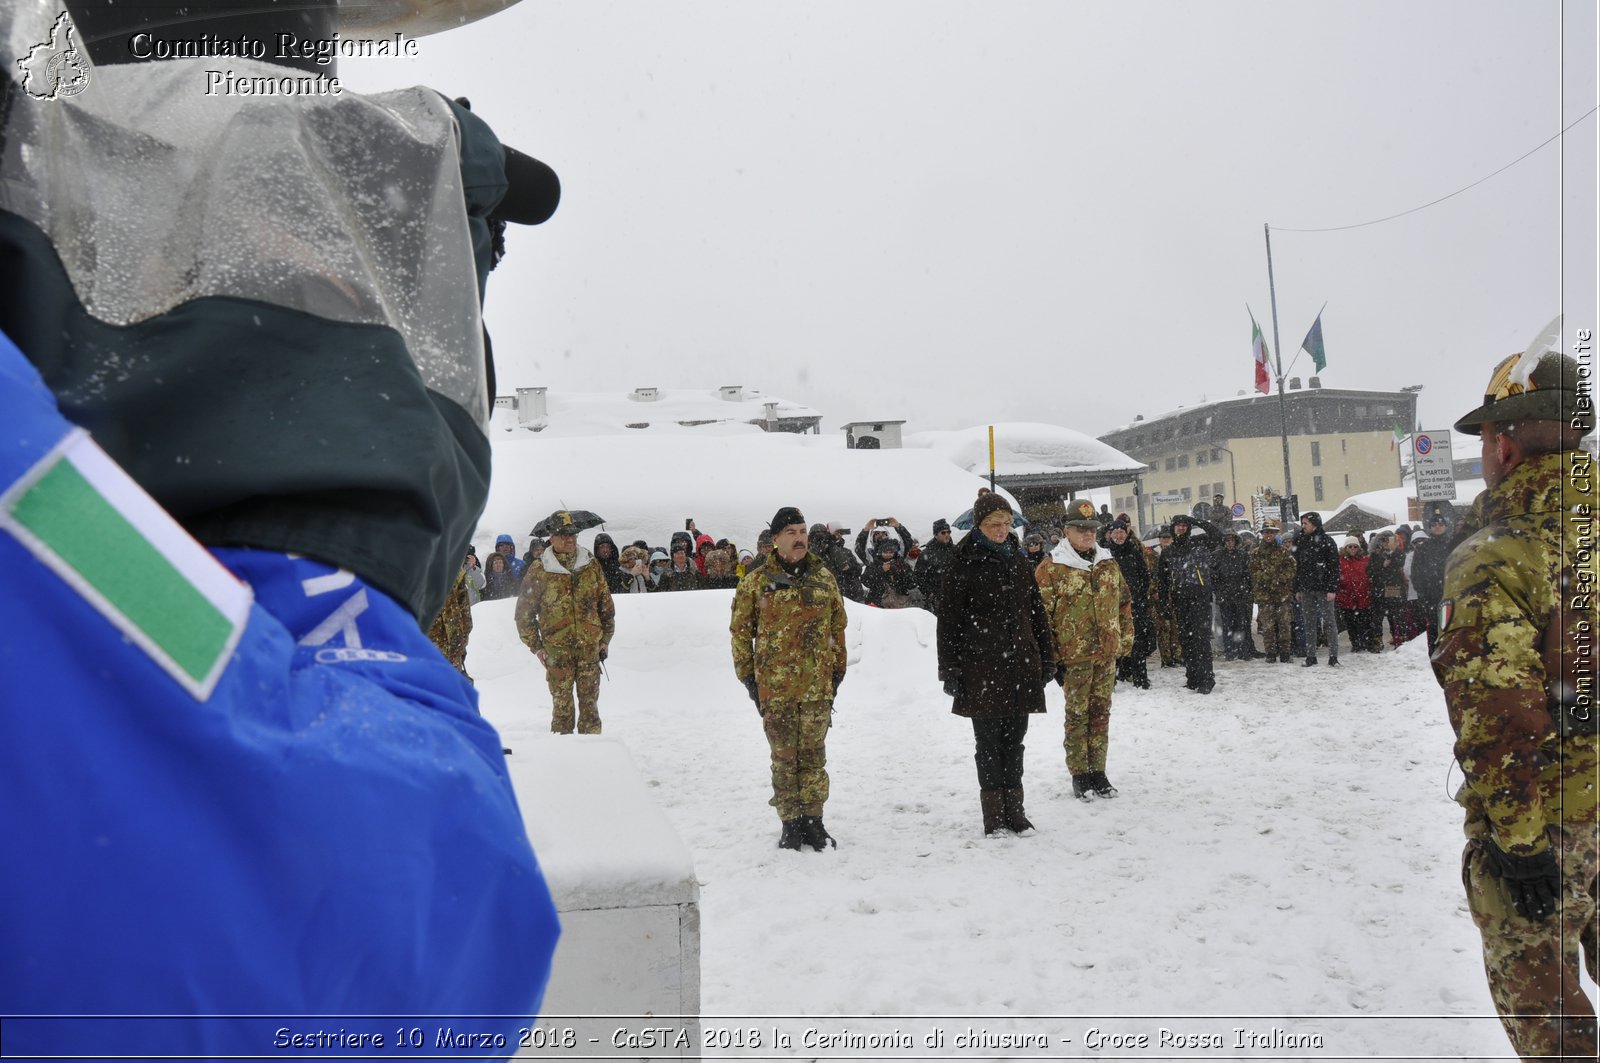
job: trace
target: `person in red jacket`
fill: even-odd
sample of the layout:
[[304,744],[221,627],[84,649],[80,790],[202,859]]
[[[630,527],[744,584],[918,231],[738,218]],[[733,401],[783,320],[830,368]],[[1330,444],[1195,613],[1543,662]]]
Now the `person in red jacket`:
[[1356,535],[1349,535],[1343,542],[1339,559],[1340,577],[1336,600],[1337,612],[1350,638],[1352,652],[1377,649],[1379,634],[1372,631],[1368,622],[1371,612],[1371,586],[1368,569],[1369,558],[1361,541]]

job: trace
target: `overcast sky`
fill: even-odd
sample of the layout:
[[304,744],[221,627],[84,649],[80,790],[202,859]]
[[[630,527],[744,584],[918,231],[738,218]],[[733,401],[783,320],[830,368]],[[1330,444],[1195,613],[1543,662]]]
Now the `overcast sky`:
[[[343,61],[340,79],[360,92],[419,83],[469,98],[505,141],[552,164],[564,181],[562,208],[544,227],[513,230],[486,304],[503,394],[520,384],[591,390],[743,384],[818,407],[828,430],[852,418],[908,418],[912,430],[1025,419],[1094,432],[1253,386],[1248,303],[1273,343],[1262,223],[1270,222],[1285,366],[1325,301],[1326,387],[1392,389],[1421,383],[1425,427],[1440,427],[1478,403],[1491,368],[1565,307],[1568,328],[1595,326],[1594,115],[1566,134],[1566,210],[1559,141],[1474,189],[1404,218],[1335,233],[1288,232],[1376,220],[1450,193],[1502,167],[1595,106],[1595,5],[1587,0],[1285,3],[913,0],[771,4],[734,0],[528,0],[477,24],[421,40],[417,59]],[[1290,375],[1311,375],[1304,355]]]

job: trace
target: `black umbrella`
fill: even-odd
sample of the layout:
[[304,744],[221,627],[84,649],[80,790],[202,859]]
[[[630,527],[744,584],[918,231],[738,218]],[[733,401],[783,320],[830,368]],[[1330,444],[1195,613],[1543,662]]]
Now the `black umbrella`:
[[[952,522],[953,527],[962,530],[971,530],[973,526],[973,510],[970,508]],[[1014,513],[1012,524],[1013,529],[1026,529],[1030,522],[1019,513]]]
[[592,511],[578,510],[558,510],[534,526],[531,534],[543,538],[548,538],[554,529],[569,525],[580,531],[603,525],[606,521]]

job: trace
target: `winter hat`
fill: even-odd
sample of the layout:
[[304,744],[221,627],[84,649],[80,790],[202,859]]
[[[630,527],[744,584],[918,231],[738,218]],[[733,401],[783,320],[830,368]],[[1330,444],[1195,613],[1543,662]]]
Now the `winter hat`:
[[1092,502],[1086,499],[1075,499],[1068,503],[1066,509],[1066,518],[1063,523],[1063,527],[1076,528],[1082,530],[1098,530],[1101,525]]
[[942,532],[951,530],[949,522],[942,518],[934,521],[932,527],[932,533],[936,535]]
[[886,552],[890,552],[897,555],[901,552],[901,545],[898,539],[894,537],[888,537],[875,544],[874,551],[880,554]]
[[649,559],[652,564],[659,561],[669,561],[670,559],[666,551],[656,547],[650,554]]
[[1024,546],[1030,546],[1037,545],[1042,547],[1044,544],[1044,537],[1040,534],[1035,532],[1031,532],[1024,538]]
[[1122,517],[1118,517],[1111,523],[1110,528],[1112,530],[1120,529],[1126,531],[1131,527],[1129,521]]
[[[772,544],[773,534],[770,528],[762,528],[758,534],[757,541],[758,548],[764,545],[769,546]],[[818,526],[813,525],[810,530],[811,534],[815,534]]]
[[1185,514],[1179,514],[1172,519],[1171,523],[1172,533],[1176,538],[1177,529],[1180,524],[1191,530],[1193,526],[1192,518]]
[[797,524],[805,526],[807,522],[797,507],[787,506],[779,509],[769,523],[769,531],[773,537],[789,526]]
[[738,552],[739,560],[742,562],[752,560],[754,556],[752,552],[747,549],[740,549]]
[[500,544],[516,545],[512,534],[503,533],[497,536],[496,543],[497,548]]
[[1014,515],[1011,505],[1004,497],[996,492],[985,490],[977,498],[974,505],[972,518],[974,527],[981,525],[986,517],[996,512],[1003,511]]
[[1353,534],[1349,534],[1343,541],[1342,546],[1351,546],[1362,547],[1363,545],[1359,537]]

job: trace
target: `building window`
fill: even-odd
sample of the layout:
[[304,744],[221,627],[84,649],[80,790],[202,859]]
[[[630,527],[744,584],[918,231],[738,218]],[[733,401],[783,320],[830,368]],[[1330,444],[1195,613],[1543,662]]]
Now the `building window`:
[[1341,455],[1347,455],[1348,451],[1347,446],[1347,441],[1348,440],[1341,438],[1340,442],[1341,446]]
[[1347,472],[1344,476],[1344,485],[1347,490],[1350,486],[1350,478]]
[[1187,468],[1189,464],[1188,454],[1186,453],[1178,456],[1177,463],[1179,469]]
[[1185,502],[1186,503],[1190,501],[1192,497],[1191,488],[1185,487],[1181,489],[1182,496]]
[[1313,478],[1314,488],[1314,500],[1320,502],[1324,500],[1324,494],[1323,479],[1320,475]]
[[1165,471],[1173,471],[1176,467],[1176,459],[1172,457],[1167,457],[1164,466]]
[[1196,454],[1195,459],[1195,465],[1200,466],[1207,464],[1207,454],[1204,450]]
[[1321,462],[1320,442],[1314,441],[1310,443],[1311,463],[1313,467],[1320,466]]
[[1212,462],[1220,462],[1222,452],[1220,448],[1213,448],[1210,453],[1210,458]]

